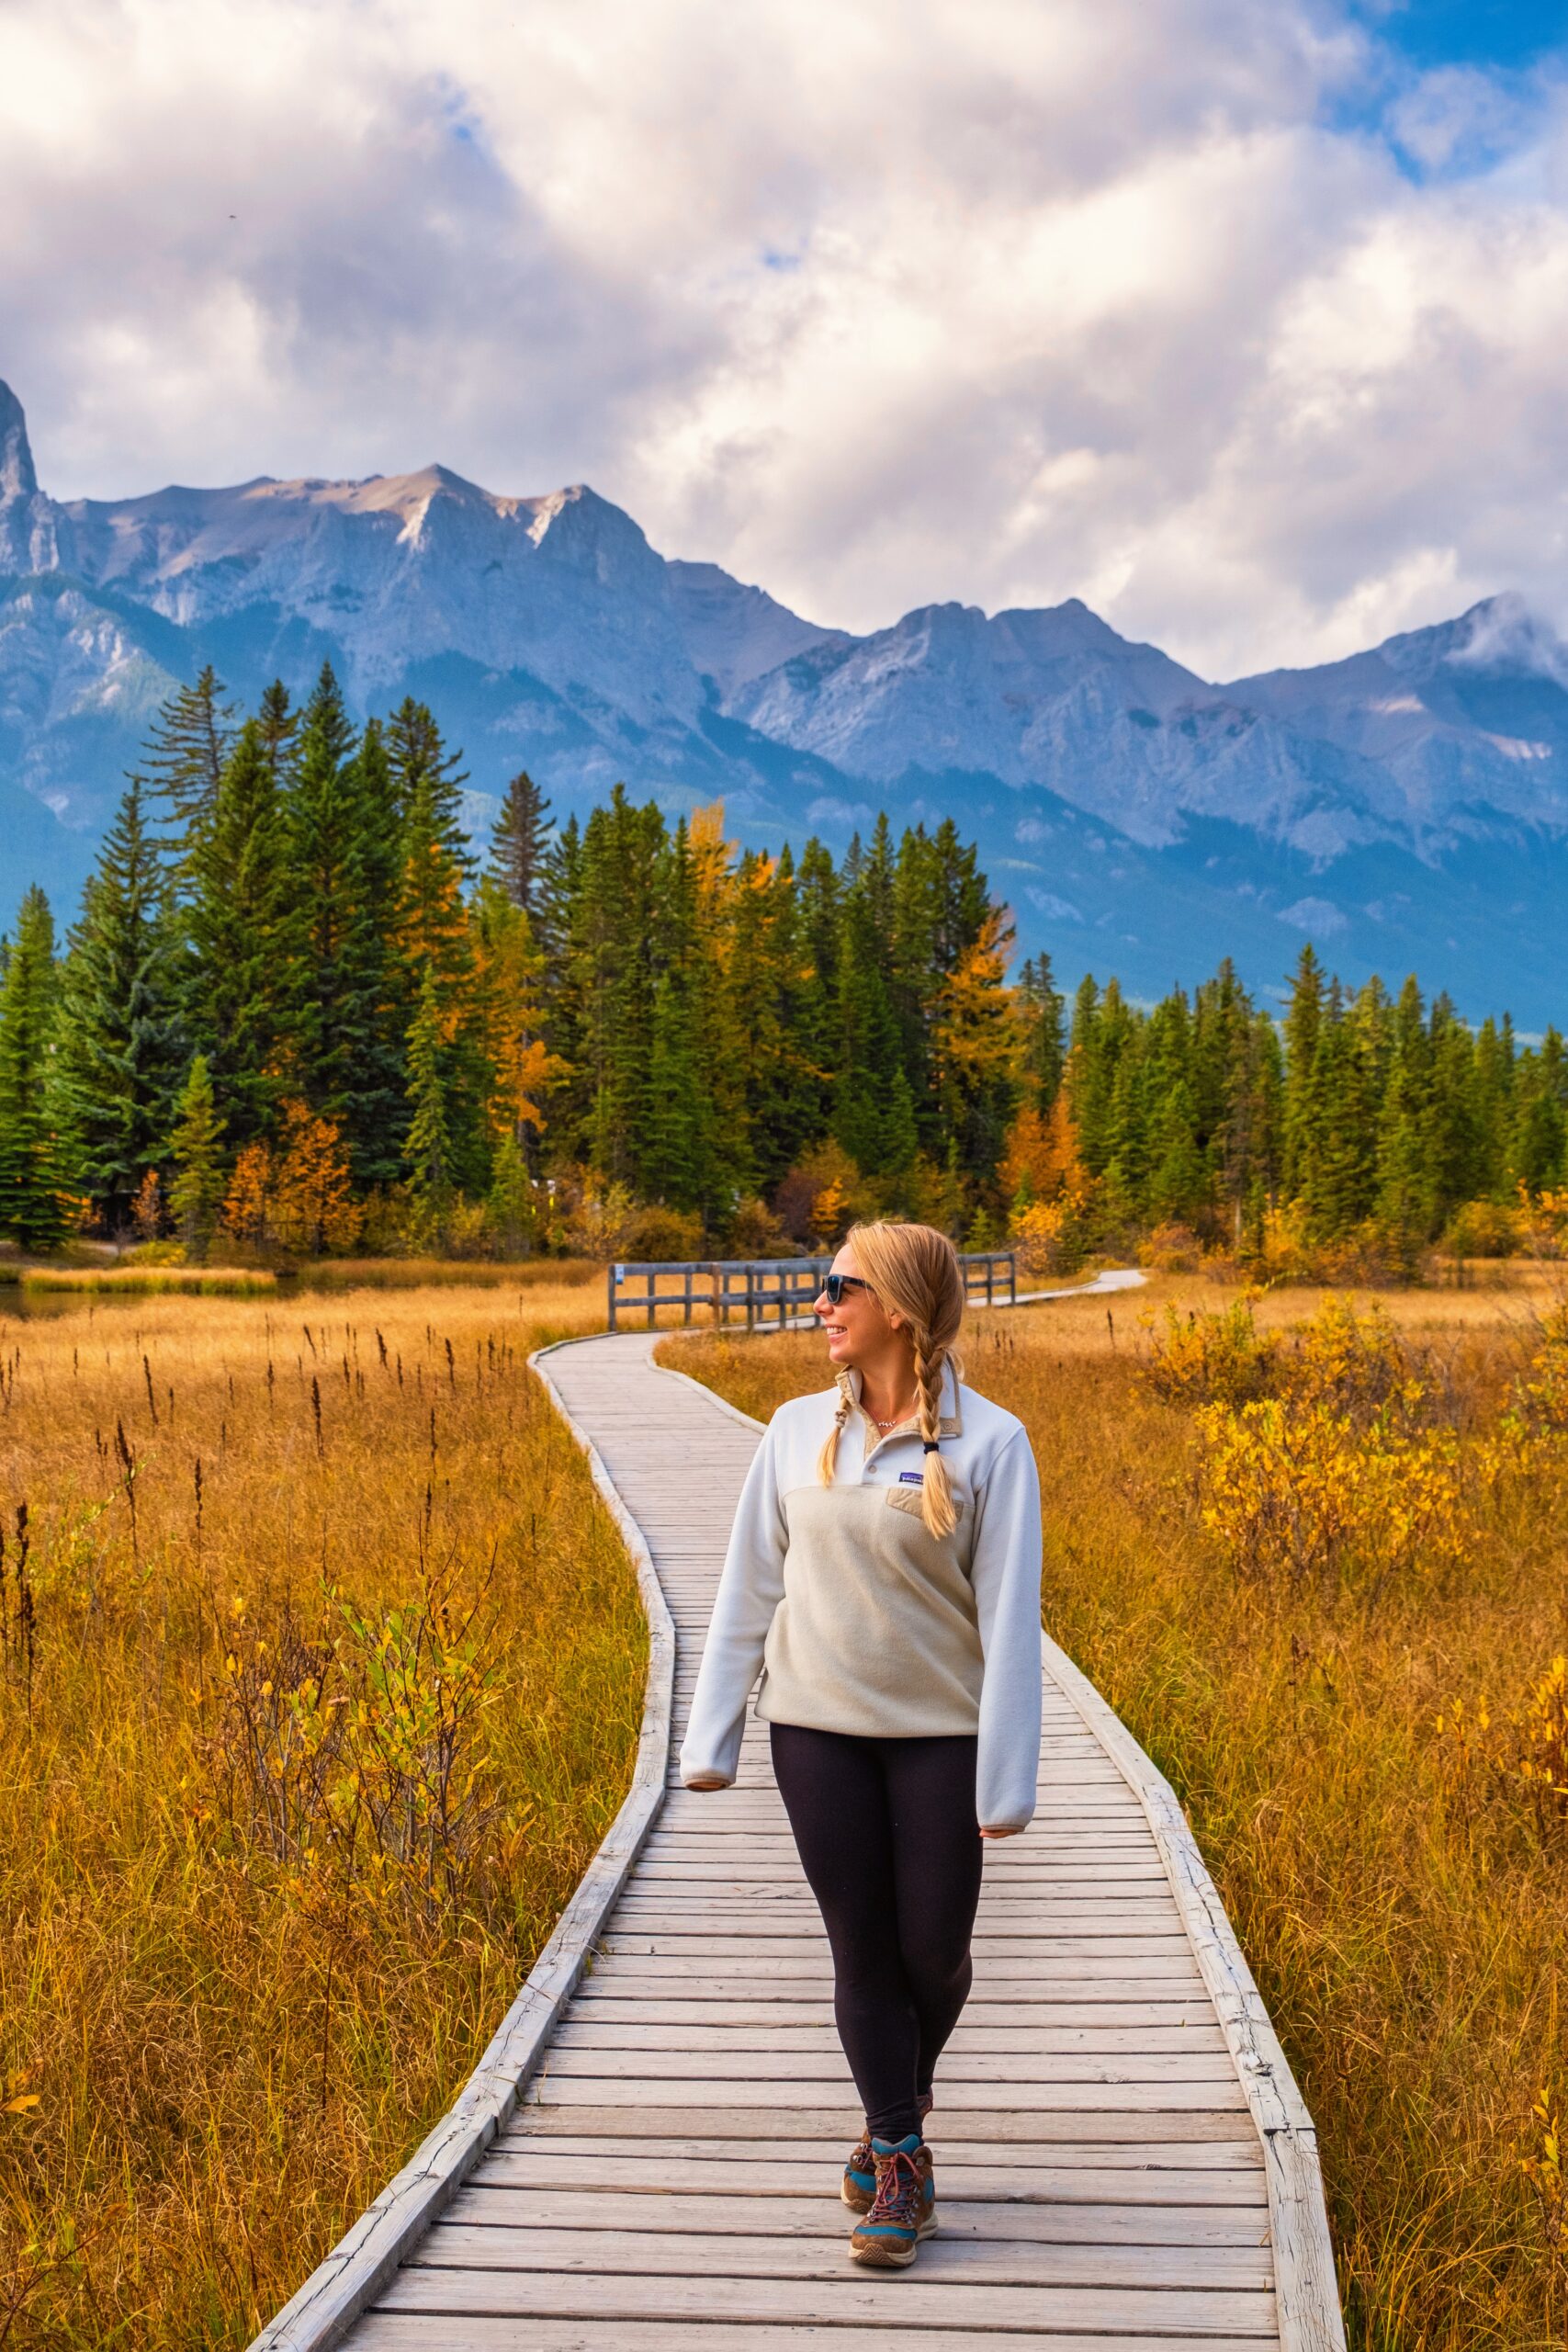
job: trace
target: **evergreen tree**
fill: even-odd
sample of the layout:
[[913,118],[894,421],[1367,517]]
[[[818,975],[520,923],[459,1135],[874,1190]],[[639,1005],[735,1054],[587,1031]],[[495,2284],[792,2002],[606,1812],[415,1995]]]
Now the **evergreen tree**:
[[234,1149],[270,1134],[276,1110],[283,1042],[293,1022],[288,987],[300,950],[286,860],[287,840],[276,763],[260,722],[247,719],[225,763],[210,818],[191,861],[186,936],[192,957],[186,989],[186,1024],[209,1071],[218,1118]]
[[175,921],[160,848],[146,825],[142,785],[132,778],[104,843],[71,937],[62,977],[60,1041],[56,1060],[56,1100],[69,1165],[109,1229],[123,1229],[143,1177],[164,1162],[175,1094],[184,1066]]
[[491,835],[491,864],[514,904],[532,918],[536,914],[547,835],[547,814],[550,804],[525,769],[510,780]]
[[292,773],[286,800],[293,956],[287,981],[289,1031],[279,1058],[313,1112],[336,1126],[360,1184],[388,1181],[397,1170],[403,1126],[400,1035],[409,1001],[394,968],[395,867],[388,806],[390,790],[378,728],[357,742],[331,666],[324,664],[292,745]]
[[176,868],[195,851],[213,810],[230,746],[232,709],[223,701],[223,689],[211,664],[207,664],[193,685],[181,685],[159,710],[142,756],[143,783],[166,813],[175,833]]
[[918,1146],[914,1100],[901,1059],[899,1033],[881,961],[875,930],[874,894],[857,880],[846,893],[839,961],[840,1045],[832,1124],[833,1137],[867,1177],[894,1177],[908,1170]]
[[450,1204],[454,1189],[454,1165],[446,1095],[441,1006],[434,973],[427,968],[422,979],[415,1012],[408,1033],[408,1098],[411,1113],[406,1148],[411,1193],[425,1227],[436,1225]]
[[1050,956],[1043,953],[1026,961],[1021,969],[1017,991],[1023,1034],[1020,1060],[1021,1080],[1035,1109],[1048,1114],[1062,1081],[1066,1057],[1065,1000],[1055,989]]
[[223,1123],[217,1110],[210,1073],[205,1056],[196,1054],[175,1107],[175,1119],[169,1149],[176,1171],[169,1192],[169,1204],[191,1262],[200,1264],[206,1261],[225,1195],[225,1179],[221,1152]]
[[8,944],[0,987],[0,1233],[31,1252],[51,1250],[64,1238],[68,1223],[50,1107],[50,1074],[55,1039],[58,993],[52,917],[45,893],[34,886],[22,898],[15,941]]
[[1287,1198],[1293,1198],[1305,1188],[1308,1154],[1320,1114],[1316,1092],[1318,1043],[1324,1011],[1324,983],[1321,965],[1310,942],[1303,948],[1292,978],[1290,1000],[1284,1024],[1286,1073],[1281,1138],[1281,1183]]

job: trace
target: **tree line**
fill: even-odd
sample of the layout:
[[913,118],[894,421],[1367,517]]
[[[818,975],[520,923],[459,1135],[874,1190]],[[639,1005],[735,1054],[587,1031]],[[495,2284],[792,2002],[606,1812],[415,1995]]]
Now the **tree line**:
[[716,808],[675,819],[626,794],[558,826],[526,771],[512,778],[482,859],[463,824],[465,776],[429,708],[412,699],[357,727],[328,667],[301,707],[276,684],[242,717],[209,670],[166,704],[121,800],[63,947],[41,891],[28,893],[0,967],[0,1235],[44,1251],[83,1230],[206,1251],[429,1248],[752,1254],[831,1241],[852,1213],[918,1215],[983,1248],[1016,1237],[1049,1261],[1170,1224],[1246,1253],[1286,1204],[1307,1240],[1380,1233],[1406,1253],[1438,1237],[1465,1205],[1548,1193],[1562,1182],[1568,1083],[1560,1037],[1520,1046],[1506,1019],[1472,1029],[1410,980],[1394,999],[1375,979],[1352,996],[1304,949],[1280,1016],[1254,1001],[1230,968],[1148,1009],[1087,979],[1068,1005],[1041,956],[1010,979],[1012,925],[953,821],[894,832],[884,815],[837,860],[827,846],[737,851]]

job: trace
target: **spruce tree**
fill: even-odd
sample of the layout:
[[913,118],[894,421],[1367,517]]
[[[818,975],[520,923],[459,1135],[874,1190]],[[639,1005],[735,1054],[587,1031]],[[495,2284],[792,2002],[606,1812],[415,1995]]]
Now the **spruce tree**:
[[434,972],[425,970],[407,1038],[408,1097],[411,1114],[405,1148],[411,1193],[422,1224],[427,1231],[435,1227],[450,1204],[454,1190],[453,1151],[448,1120],[444,1064],[442,1011]]
[[71,935],[62,974],[60,1046],[56,1059],[56,1100],[70,1167],[110,1230],[123,1230],[143,1177],[164,1164],[174,1097],[185,1065],[175,923],[161,848],[146,824],[143,786],[133,777],[119,805]]
[[35,886],[28,890],[20,906],[15,940],[8,944],[0,988],[0,1233],[29,1251],[46,1251],[59,1246],[68,1227],[57,1146],[51,1114],[51,1066],[56,1034],[58,994],[52,918],[45,894]]
[[1321,1114],[1315,1093],[1318,1042],[1324,1015],[1324,978],[1321,965],[1310,942],[1303,947],[1292,980],[1290,1001],[1284,1023],[1286,1072],[1281,1145],[1281,1182],[1286,1197],[1294,1198],[1305,1187],[1307,1155]]
[[426,707],[407,699],[388,724],[386,740],[391,802],[401,810],[400,869],[397,900],[397,938],[406,1001],[413,1001],[426,971],[434,972],[443,1013],[443,1081],[455,1180],[463,1188],[482,1189],[489,1178],[484,1109],[488,1088],[482,1063],[482,1015],[477,993],[475,941],[468,893],[475,865],[461,825],[460,755],[446,752],[439,729]]
[[183,871],[211,818],[230,746],[232,711],[223,699],[223,688],[211,664],[207,664],[193,685],[181,685],[159,710],[141,761],[141,777],[172,828],[174,865],[176,873]]
[[404,1125],[400,1033],[410,995],[400,996],[393,974],[389,929],[396,921],[394,835],[386,808],[389,787],[377,728],[357,743],[331,666],[324,665],[292,745],[292,773],[286,802],[293,957],[288,982],[290,1030],[286,1051],[305,1100],[339,1129],[357,1183],[389,1182],[397,1170]]
[[1049,1113],[1062,1081],[1066,1057],[1065,1024],[1066,1001],[1055,989],[1050,956],[1043,952],[1024,963],[1018,977],[1017,994],[1021,1023],[1021,1075],[1030,1102],[1043,1115]]
[[222,1154],[223,1122],[217,1110],[209,1069],[205,1057],[197,1052],[177,1101],[169,1152],[176,1170],[169,1190],[169,1204],[191,1262],[200,1264],[206,1261],[224,1198],[225,1182]]
[[514,904],[532,918],[536,915],[548,830],[546,817],[550,804],[525,769],[510,779],[491,834],[491,863]]
[[224,766],[211,816],[192,859],[186,929],[192,959],[186,984],[186,1027],[209,1067],[218,1117],[234,1150],[271,1135],[276,1109],[282,1046],[294,1023],[288,991],[302,949],[290,886],[285,819],[274,757],[259,720],[246,720]]
[[895,1178],[908,1169],[918,1148],[915,1105],[900,1052],[901,1042],[874,929],[874,895],[857,879],[845,897],[839,959],[839,1045],[832,1122],[832,1136],[866,1177]]

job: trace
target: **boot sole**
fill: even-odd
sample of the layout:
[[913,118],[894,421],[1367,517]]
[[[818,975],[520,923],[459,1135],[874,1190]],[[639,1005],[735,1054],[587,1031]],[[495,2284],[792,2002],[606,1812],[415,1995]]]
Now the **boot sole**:
[[859,2248],[852,2245],[850,2251],[852,2259],[863,2267],[897,2268],[908,2267],[915,2261],[918,2246],[918,2241],[906,2249],[896,2251],[885,2247]]

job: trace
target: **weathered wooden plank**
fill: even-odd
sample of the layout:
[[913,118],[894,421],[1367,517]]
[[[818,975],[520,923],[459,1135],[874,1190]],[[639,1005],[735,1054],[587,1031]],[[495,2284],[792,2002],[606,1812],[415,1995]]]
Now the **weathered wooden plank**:
[[[1264,2291],[1121,2287],[1016,2287],[934,2276],[934,2265],[919,2267],[896,2285],[900,2324],[915,2330],[926,2325],[1100,2333],[1137,2329],[1200,2337],[1207,2331],[1268,2341],[1278,2332],[1272,2294]],[[866,2278],[844,2258],[841,2274],[819,2280],[700,2274],[671,2277],[560,2271],[533,2273],[528,2291],[536,2309],[610,2323],[660,2315],[694,2322],[780,2321],[839,2328],[886,2319],[890,2281]],[[446,2267],[414,2261],[391,2281],[379,2308],[460,2314],[505,2311],[518,2292],[514,2274],[480,2267]]]
[[[649,2283],[667,2277],[837,2282],[844,2276],[850,2218],[841,2208],[835,2232],[756,2231],[715,2233],[644,2230],[620,2211],[610,2221],[601,2201],[598,2226],[446,2218],[429,2230],[413,2258],[420,2267],[635,2276]],[[1103,2287],[1108,2259],[1104,2246],[948,2233],[944,2227],[925,2251],[919,2274],[923,2281],[1055,2289]],[[1273,2285],[1267,2246],[1251,2248],[1210,2245],[1152,2247],[1122,2244],[1115,2251],[1117,2287],[1266,2290]]]
[[[1225,2248],[1257,2258],[1269,2253],[1268,2219],[1257,2209],[1195,2206],[1145,2207],[1117,2202],[998,2207],[949,2193],[945,2169],[940,2188],[940,2232],[944,2239],[1075,2247]],[[634,2237],[646,2233],[724,2236],[764,2233],[828,2243],[838,2252],[852,2220],[832,2195],[775,2195],[762,2201],[681,2188],[646,2196],[618,2211],[614,2224]],[[604,2198],[589,2188],[575,2190],[504,2185],[487,2165],[482,2184],[471,2183],[457,2192],[444,2219],[452,2224],[604,2232],[612,2225]],[[1266,2262],[1253,2259],[1246,2270],[1224,2283],[1262,2283]]]
[[[1161,2151],[1145,2142],[1138,2148],[1054,2149],[1048,2163],[1038,2149],[1013,2151],[1021,2160],[1008,2165],[986,2161],[959,2145],[942,2152],[943,2211],[954,2196],[970,2204],[1040,2207],[1070,2234],[1072,2207],[1114,2203],[1115,2210],[1245,2211],[1249,2229],[1267,2228],[1267,2192],[1260,2153],[1250,2168],[1152,2161]],[[738,2206],[743,2199],[792,2193],[832,2199],[845,2152],[842,2143],[827,2143],[810,2153],[753,2154],[740,2166],[730,2154],[714,2154],[711,2143],[649,2143],[648,2154],[623,2154],[631,2143],[595,2140],[575,2145],[568,2140],[520,2141],[498,2140],[479,2177],[487,2185],[581,2190],[600,2197],[607,2188],[660,2201],[671,2192],[708,2193]]]
[[[987,2143],[983,2133],[938,2134],[944,2177],[1004,2181],[1022,2194],[1043,2168],[1114,2172],[1121,2185],[1130,2178],[1201,2174],[1250,2178],[1266,2190],[1266,2161],[1255,2132],[1230,2138],[1176,2136],[1165,2130],[1144,2128],[1129,2137],[1013,2135]],[[830,2137],[782,2130],[744,2167],[737,2166],[726,2132],[714,2130],[711,2111],[701,2134],[666,2136],[639,2132],[635,2122],[620,2117],[620,2133],[604,2128],[578,2133],[562,2127],[571,2120],[556,2116],[548,2134],[530,2129],[527,2118],[514,2119],[496,2142],[496,2150],[550,2163],[568,2157],[604,2155],[666,2168],[695,2162],[722,2160],[737,2182],[750,2178],[752,2162],[808,2165],[815,2184],[836,2179],[845,2154],[842,2117],[835,2111]]]
[[[1052,2085],[1163,2085],[1222,2082],[1234,2086],[1234,2067],[1223,2044],[1214,2052],[1050,2052],[1034,2047],[1007,2054],[968,2049],[944,2053],[943,2084],[955,2075],[959,2091],[998,2083]],[[595,2039],[588,2043],[557,2035],[537,2078],[542,2097],[566,2080],[685,2081],[700,2075],[708,2085],[759,2080],[757,2049],[696,2046],[660,2048],[639,2041],[630,2048]],[[802,2076],[848,2077],[848,2065],[838,2047],[825,2044],[799,2055]]]
[[[1046,2144],[1055,2140],[1088,2143],[1097,2140],[1140,2144],[1149,2137],[1163,2142],[1218,2140],[1247,2147],[1249,2120],[1245,2106],[1226,2110],[1162,2105],[1155,2112],[1132,2111],[1122,2101],[1096,2106],[1076,2100],[1071,2107],[959,2108],[944,2089],[944,2105],[931,2120],[930,2140],[939,2154],[958,2141]],[[757,2141],[758,2106],[654,2101],[647,2086],[642,2096],[626,2101],[520,2103],[512,2122],[515,2132],[532,2133]],[[768,2142],[774,2144],[792,2138],[853,2142],[863,2119],[850,2099],[807,2108],[780,2103],[768,2106]]]
[[[355,2339],[356,2352],[694,2352],[691,2322],[617,2317],[613,2348],[596,2315],[422,2313],[381,2310],[367,2315]],[[1032,2327],[1009,2332],[920,2326],[919,2352],[1257,2352],[1257,2336],[1183,2335],[1097,2332],[1089,2346],[1081,2331],[1043,2333]],[[721,2352],[810,2352],[846,2334],[819,2327],[729,2322],[726,2322]],[[910,2330],[900,2324],[871,2325],[852,2318],[847,2324],[856,2352],[909,2352]]]
[[[836,2038],[832,2028],[822,2025],[824,1986],[806,1999],[709,1996],[665,1998],[649,1987],[624,1995],[615,1976],[607,1975],[599,1986],[591,1981],[580,1988],[571,2005],[571,2023],[558,2030],[562,2036],[604,2026],[613,2030],[618,2023],[725,2033],[732,2028],[788,2036],[805,2029]],[[1046,2037],[1071,2032],[1087,2034],[1096,2047],[1100,2036],[1152,2029],[1160,2033],[1178,2030],[1205,2036],[1219,2033],[1207,2001],[1181,1996],[1096,2001],[1084,1997],[1003,2000],[982,1994],[969,1999],[950,2049],[970,2031],[991,2036],[1028,2030]]]
[[[558,2028],[551,2046],[554,2052],[660,2051],[703,2062],[721,2052],[738,2057],[773,2051],[782,2055],[840,2055],[840,2045],[833,2027],[816,2022],[781,2024],[754,2014],[748,2022],[662,2023],[648,2018],[633,2003],[625,2020],[586,2019],[581,2004],[574,2004],[569,2021]],[[1228,2061],[1228,2052],[1217,2026],[1177,2024],[1104,2029],[1028,2026],[998,2027],[966,2015],[946,2047],[944,2064],[957,2066],[971,2058],[996,2057],[1006,2063],[1032,2055],[1055,2058],[1216,2054]]]
[[[1130,2129],[1154,2112],[1249,2113],[1244,2093],[1233,2077],[1224,2081],[1138,2083],[1077,2080],[1058,2083],[1011,2081],[1005,2086],[1013,2115],[1103,2112],[1122,2117]],[[578,2075],[553,2069],[532,2079],[522,2097],[531,2108],[547,2101],[558,2111],[586,2107],[602,2111],[659,2100],[681,2105],[693,2111],[738,2104],[737,2079],[710,2073],[698,2080],[683,2070],[673,2079],[643,2071],[623,2076]],[[752,2078],[744,2084],[755,2136],[760,2116],[766,2115],[769,2128],[784,2113],[829,2108],[835,2098],[852,2095],[847,2064],[839,2075],[823,2078]],[[950,2130],[958,2116],[994,2109],[999,2097],[997,2083],[949,2078],[942,2084],[942,2131]]]

